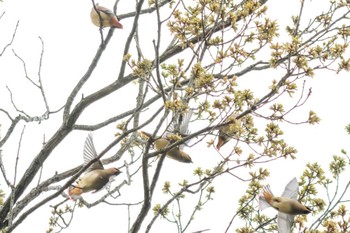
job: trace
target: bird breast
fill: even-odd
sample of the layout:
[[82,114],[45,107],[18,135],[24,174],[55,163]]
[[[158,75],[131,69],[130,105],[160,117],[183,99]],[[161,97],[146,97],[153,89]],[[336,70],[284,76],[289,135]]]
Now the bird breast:
[[98,190],[105,186],[109,180],[109,177],[105,174],[104,170],[100,169],[96,169],[87,173],[85,176],[83,176],[79,182],[79,186],[83,189],[84,192],[88,192],[94,190]]
[[289,198],[281,197],[277,197],[279,198],[274,198],[273,202],[273,206],[281,212],[292,215],[296,215],[305,214],[309,213],[309,212],[306,207],[299,202],[295,200]]
[[[169,150],[166,154],[169,157],[180,162],[191,163],[192,161],[189,155],[186,153],[180,150],[178,146]],[[165,148],[169,145],[169,141],[165,139],[161,138],[157,140],[156,140],[154,144],[155,144],[155,147],[158,151]]]
[[156,150],[160,150],[168,146],[169,142],[168,140],[161,138],[159,139],[157,139],[154,144],[155,144],[155,146]]

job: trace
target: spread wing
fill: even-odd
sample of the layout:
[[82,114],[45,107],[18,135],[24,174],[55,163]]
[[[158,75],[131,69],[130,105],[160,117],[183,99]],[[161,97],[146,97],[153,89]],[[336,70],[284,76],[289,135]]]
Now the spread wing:
[[[90,162],[91,160],[96,158],[97,157],[97,153],[93,142],[93,134],[91,133],[89,133],[85,141],[84,148],[83,156],[84,160],[84,166]],[[103,166],[100,160],[99,160],[95,162],[86,170],[86,173],[93,170],[99,169],[103,169]]]
[[[181,114],[176,118],[168,128],[166,133],[165,136],[171,134],[175,134],[177,133],[183,137],[185,137],[189,135],[190,133],[189,128],[188,130],[190,120],[193,113],[194,112],[190,109],[187,113],[183,115]],[[180,145],[180,149],[182,149],[189,141],[189,140],[184,143],[185,144]]]
[[177,133],[181,135],[182,136],[186,136],[191,133],[190,132],[188,129],[190,120],[193,113],[193,112],[191,109],[186,113],[184,115],[180,114],[178,116],[172,123],[168,128],[166,134],[173,134]]
[[188,130],[190,120],[193,113],[193,112],[190,108],[189,112],[188,112],[184,115],[180,115],[179,120],[179,134],[182,135],[186,136],[190,134],[189,128]]
[[278,232],[281,233],[291,233],[291,229],[294,221],[294,216],[292,215],[287,214],[280,212],[278,212],[278,217],[277,221],[278,225]]
[[298,182],[296,178],[294,177],[286,186],[284,191],[282,195],[284,197],[290,198],[296,200],[297,200],[298,194]]

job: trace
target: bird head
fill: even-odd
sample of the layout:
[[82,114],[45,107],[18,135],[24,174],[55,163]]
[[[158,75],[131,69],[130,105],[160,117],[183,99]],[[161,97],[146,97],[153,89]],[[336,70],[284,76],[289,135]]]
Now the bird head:
[[182,151],[180,151],[182,158],[182,162],[188,163],[192,163],[192,160],[190,156],[186,153]]

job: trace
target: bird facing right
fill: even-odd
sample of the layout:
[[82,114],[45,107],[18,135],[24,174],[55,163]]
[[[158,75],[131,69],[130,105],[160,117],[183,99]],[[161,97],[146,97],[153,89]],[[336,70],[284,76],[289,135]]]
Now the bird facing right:
[[[169,139],[170,138],[176,134],[180,135],[181,137],[185,137],[190,134],[189,133],[188,128],[191,116],[192,116],[192,110],[188,110],[190,111],[182,115],[179,115],[170,126],[164,136],[157,139],[154,142],[155,149],[159,151],[165,148],[174,142],[173,140]],[[182,144],[173,148],[168,151],[167,150],[166,156],[179,162],[186,163],[192,163],[192,159],[191,158],[187,153],[183,151],[184,145],[185,147],[186,142],[183,143],[185,144]],[[140,133],[142,137],[147,139],[151,138],[152,134],[142,131]]]
[[[78,180],[76,184],[70,186],[68,190],[68,194],[73,200],[79,196],[84,193],[91,191],[97,192],[107,185],[111,181],[113,180],[113,177],[118,175],[122,172],[116,168],[110,168],[104,169],[104,168],[100,160],[95,161],[86,171],[85,175]],[[84,157],[84,166],[86,166],[91,160],[95,159],[98,155],[95,149],[93,141],[92,134],[89,134],[85,141],[84,148],[83,159]]]
[[277,197],[272,194],[271,190],[269,185],[264,186],[262,195],[259,196],[259,207],[260,211],[264,210],[265,208],[272,207],[278,211],[278,220],[277,218],[278,228],[280,233],[290,233],[292,226],[294,222],[294,215],[302,215],[311,213],[311,209],[305,206],[298,201],[297,202],[298,190],[298,183],[296,178],[293,178],[287,185],[281,197]]
[[114,27],[118,28],[123,29],[123,25],[119,22],[115,14],[110,10],[109,9],[102,6],[100,6],[97,4],[96,3],[95,7],[92,7],[90,15],[92,23],[96,26],[99,27]]

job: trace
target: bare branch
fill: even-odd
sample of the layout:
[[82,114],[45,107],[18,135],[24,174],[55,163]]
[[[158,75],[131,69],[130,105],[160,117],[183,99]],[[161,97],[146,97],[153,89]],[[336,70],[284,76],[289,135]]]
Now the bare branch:
[[[19,21],[17,21],[14,31],[14,33],[13,33],[11,41],[4,47],[0,54],[0,57],[3,56],[3,55],[8,47],[11,46],[15,38],[19,24]],[[4,11],[0,17],[0,20],[5,13]]]

